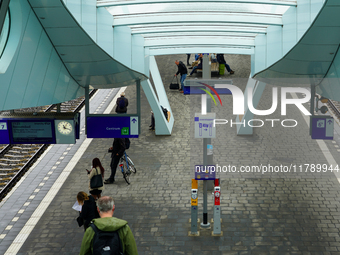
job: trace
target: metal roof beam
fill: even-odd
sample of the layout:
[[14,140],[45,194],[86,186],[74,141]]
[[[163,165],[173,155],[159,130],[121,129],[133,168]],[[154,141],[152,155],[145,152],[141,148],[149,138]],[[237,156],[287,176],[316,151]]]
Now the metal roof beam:
[[[200,2],[213,3],[232,3],[253,4],[266,4],[271,5],[292,6],[296,6],[298,1],[294,0],[279,0],[275,1],[271,0],[213,0],[209,1],[205,0],[186,0],[186,2],[195,3],[195,2],[200,3]],[[158,0],[150,2],[150,1],[145,0],[123,1],[102,1],[98,0],[97,3],[97,7],[108,7],[117,6],[132,5],[151,4],[168,3],[170,4],[183,3],[183,0]]]
[[153,27],[149,27],[131,28],[131,34],[140,34],[143,36],[151,36],[154,34],[158,36],[157,34],[169,33],[196,33],[194,32],[203,33],[238,33],[261,34],[266,34],[266,27],[249,27],[233,26],[235,27],[229,26],[210,26],[208,25],[204,26],[184,25],[179,26],[167,26]]
[[194,54],[200,52],[220,53],[227,54],[237,54],[250,55],[254,54],[254,47],[246,47],[222,45],[209,46],[207,45],[194,45],[190,46],[186,46],[180,47],[181,46],[169,47],[147,47],[149,52],[149,55],[162,55],[183,54],[190,54],[188,53]]
[[252,47],[255,45],[255,41],[254,37],[227,37],[218,37],[212,36],[203,38],[199,36],[193,36],[191,37],[175,37],[157,38],[145,39],[144,47],[153,47],[157,46],[158,47],[162,46],[162,47],[166,46],[167,47],[172,46],[199,45],[238,45],[242,47]]
[[259,33],[248,33],[244,32],[234,33],[236,32],[228,33],[224,32],[206,31],[197,31],[195,32],[189,31],[185,32],[181,32],[161,33],[150,33],[141,34],[146,40],[148,39],[169,38],[173,37],[173,38],[177,37],[178,38],[183,37],[187,38],[194,37],[226,37],[233,38],[237,37],[254,38]]
[[238,23],[239,24],[248,24],[269,25],[282,26],[282,20],[281,16],[268,15],[252,14],[242,14],[230,13],[227,15],[223,14],[209,13],[194,13],[196,14],[188,13],[160,13],[158,14],[136,15],[132,15],[121,17],[114,17],[113,26],[125,26],[145,24],[179,23],[177,22],[180,20],[185,23],[185,22],[189,22],[193,24],[197,22],[201,23],[204,22],[208,24]]

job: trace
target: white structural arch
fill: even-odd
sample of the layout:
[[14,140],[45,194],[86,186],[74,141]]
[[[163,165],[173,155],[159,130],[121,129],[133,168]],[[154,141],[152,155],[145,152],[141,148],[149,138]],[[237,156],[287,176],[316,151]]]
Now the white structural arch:
[[[340,62],[337,57],[340,39],[340,2],[336,0],[183,0],[126,0],[111,1],[99,0],[52,0],[46,1],[26,0],[21,2],[11,1],[9,9],[16,10],[12,16],[18,18],[12,22],[9,39],[17,44],[8,43],[0,62],[0,81],[6,89],[0,99],[0,110],[36,106],[46,102],[58,102],[78,96],[90,85],[99,88],[133,84],[134,79],[139,79],[156,118],[156,134],[171,134],[173,123],[173,114],[170,122],[166,121],[161,111],[160,102],[171,111],[154,57],[158,55],[207,52],[231,54],[246,54],[251,56],[251,75],[269,84],[277,75],[284,78],[314,75],[319,79],[328,78],[337,78],[337,83],[323,81],[317,91],[340,100],[340,93],[334,92],[339,84]],[[35,79],[34,73],[45,71],[47,78]],[[20,96],[23,100],[19,103],[12,99],[18,96],[16,91],[25,91]],[[32,89],[39,90],[40,96],[36,101],[33,93],[29,93]],[[151,74],[155,81],[155,91],[147,78]],[[16,65],[15,59],[25,59],[25,66]],[[54,81],[53,94],[48,84]],[[30,45],[27,36],[34,39]],[[21,76],[13,75],[17,73],[26,74]]]

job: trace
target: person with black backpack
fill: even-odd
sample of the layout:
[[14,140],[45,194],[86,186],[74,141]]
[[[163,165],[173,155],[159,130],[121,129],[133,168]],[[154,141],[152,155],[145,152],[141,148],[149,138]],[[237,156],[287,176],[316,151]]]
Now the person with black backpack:
[[120,96],[122,97],[117,98],[116,105],[117,105],[116,108],[116,113],[125,113],[127,112],[128,100],[129,99],[125,98],[125,92],[122,92]]
[[138,255],[137,246],[132,232],[126,221],[124,220],[113,217],[115,207],[113,198],[107,196],[103,196],[97,200],[97,209],[101,218],[95,219],[94,220],[87,229],[84,235],[81,246],[80,255],[94,254],[95,255],[107,254],[128,255]]

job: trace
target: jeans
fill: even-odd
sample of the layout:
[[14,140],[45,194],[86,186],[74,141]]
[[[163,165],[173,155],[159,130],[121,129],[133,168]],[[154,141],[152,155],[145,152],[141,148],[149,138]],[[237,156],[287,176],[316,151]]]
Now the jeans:
[[110,166],[111,168],[111,174],[109,178],[110,181],[114,181],[115,180],[115,176],[118,164],[119,164],[119,161],[122,155],[114,155],[116,156],[112,157]]
[[184,87],[184,80],[186,79],[187,75],[188,74],[181,74],[180,82],[181,84],[181,88],[183,91]]
[[197,68],[198,70],[198,66],[194,66],[191,72],[190,73],[191,76],[195,71]]
[[225,67],[229,73],[231,70],[230,66],[226,63],[224,63],[225,65]]
[[227,69],[228,72],[232,71],[231,70],[230,66],[225,62],[221,62],[220,64],[224,64],[226,69]]

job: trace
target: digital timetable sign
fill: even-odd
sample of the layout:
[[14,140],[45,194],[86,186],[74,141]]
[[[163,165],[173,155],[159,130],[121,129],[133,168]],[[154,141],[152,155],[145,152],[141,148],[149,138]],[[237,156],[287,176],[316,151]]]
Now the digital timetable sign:
[[12,134],[11,138],[11,143],[15,144],[36,143],[40,144],[51,143],[55,142],[54,129],[53,120],[48,121],[44,120],[39,121],[10,121]]
[[57,113],[56,116],[50,114],[49,118],[41,118],[41,116],[19,117],[21,118],[6,117],[0,116],[0,144],[74,144],[76,139],[79,139],[80,128],[79,127],[80,115],[72,113],[68,114]]

